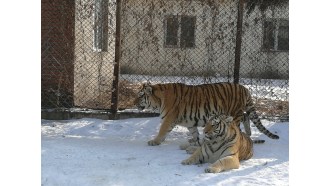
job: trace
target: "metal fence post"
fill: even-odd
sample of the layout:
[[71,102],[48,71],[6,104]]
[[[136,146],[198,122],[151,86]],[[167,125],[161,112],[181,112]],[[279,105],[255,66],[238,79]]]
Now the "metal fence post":
[[[238,8],[237,23],[236,41],[235,52],[234,74],[234,83],[238,84],[239,82],[240,63],[241,53],[242,34],[242,28],[244,4],[244,0],[239,0]],[[249,119],[248,115],[244,114],[243,120],[243,124],[245,131],[247,135],[251,136],[250,120]]]
[[237,23],[236,41],[235,51],[235,55],[234,72],[234,83],[239,83],[239,79],[240,63],[241,52],[242,34],[242,28],[243,16],[243,12],[244,0],[239,0],[238,8]]
[[115,114],[117,111],[118,104],[119,82],[119,71],[120,53],[121,45],[120,47],[121,40],[121,36],[120,38],[121,32],[121,25],[120,27],[121,19],[121,0],[117,0],[116,3],[116,29],[115,48],[115,56],[114,73],[113,77],[114,77],[112,85],[111,105],[111,113]]

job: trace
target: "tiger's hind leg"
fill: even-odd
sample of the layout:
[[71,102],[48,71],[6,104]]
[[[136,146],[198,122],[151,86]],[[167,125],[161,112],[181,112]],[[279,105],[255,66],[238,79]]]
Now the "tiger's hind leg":
[[227,156],[218,160],[212,164],[207,168],[205,170],[206,173],[217,173],[228,170],[235,169],[239,168],[240,162],[239,164],[239,159],[237,153],[235,155]]
[[244,113],[243,118],[243,124],[245,131],[248,136],[251,136],[251,132],[250,123],[249,115],[246,113]]

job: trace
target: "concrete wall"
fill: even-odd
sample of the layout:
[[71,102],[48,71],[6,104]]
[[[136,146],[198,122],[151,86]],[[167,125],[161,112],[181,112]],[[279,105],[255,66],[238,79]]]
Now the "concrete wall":
[[114,4],[115,0],[109,0],[108,5],[108,44],[107,51],[98,52],[93,49],[93,33],[94,19],[95,1],[87,0],[76,0],[76,9],[75,32],[75,48],[74,55],[75,53],[74,72],[74,85],[75,89],[74,94],[74,100],[75,106],[94,108],[101,108],[105,109],[110,108],[111,102],[111,94],[113,75],[113,70],[115,46],[115,12],[116,8]]
[[241,68],[240,73],[241,77],[276,78],[289,79],[289,51],[266,51],[262,49],[263,35],[263,21],[271,19],[280,19],[289,20],[289,9],[288,5],[280,8],[278,7],[272,7],[268,9],[264,12],[261,12],[257,9],[249,15],[244,15],[242,43]]
[[[233,74],[237,15],[237,0],[231,1],[227,1],[175,0],[159,1],[151,0],[123,0],[122,23],[122,47],[121,72],[126,74],[169,75],[209,75],[232,76]],[[261,51],[262,35],[262,19],[270,17],[275,18],[283,18],[283,12],[287,14],[286,19],[288,16],[288,7],[283,9],[268,10],[263,14],[256,8],[254,12],[248,17],[244,16],[242,48],[241,77],[249,77],[272,73],[279,76],[278,78],[288,78],[288,52],[267,53]],[[170,48],[164,47],[164,18],[169,15],[181,15],[196,16],[195,48]],[[256,18],[260,21],[255,23]]]
[[[228,66],[233,67],[234,53],[236,18],[236,4],[231,1],[195,1],[171,0],[165,1],[139,0],[133,1],[126,0],[123,5],[122,24],[122,52],[121,67],[122,73],[132,73],[154,75],[201,75],[209,73],[213,74],[215,71],[222,74],[227,75],[228,71]],[[177,15],[196,16],[195,48],[170,48],[164,47],[164,18],[169,15]],[[231,69],[229,73],[233,73]]]

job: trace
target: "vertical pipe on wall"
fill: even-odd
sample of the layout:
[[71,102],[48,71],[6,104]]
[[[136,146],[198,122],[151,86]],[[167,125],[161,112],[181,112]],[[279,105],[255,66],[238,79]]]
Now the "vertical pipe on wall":
[[243,16],[243,12],[244,0],[239,0],[238,8],[237,25],[236,39],[235,54],[234,72],[234,83],[239,83],[239,79],[240,63],[241,52],[242,34],[242,28]]
[[120,45],[121,41],[120,32],[121,28],[120,24],[121,20],[121,0],[116,0],[116,29],[115,48],[115,58],[114,71],[112,87],[111,108],[111,113],[115,114],[117,111],[118,104],[119,80],[119,71],[120,53],[120,49],[121,49]]

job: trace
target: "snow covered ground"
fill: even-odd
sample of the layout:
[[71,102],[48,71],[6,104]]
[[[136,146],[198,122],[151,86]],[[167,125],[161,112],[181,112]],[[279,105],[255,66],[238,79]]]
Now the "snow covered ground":
[[261,134],[252,124],[252,137],[266,140],[265,144],[255,144],[254,155],[251,159],[241,162],[240,168],[216,174],[203,173],[208,164],[183,166],[180,162],[190,156],[184,151],[179,149],[179,145],[187,140],[188,129],[177,126],[160,146],[148,146],[146,142],[156,135],[160,125],[160,120],[157,116],[152,118],[139,118],[120,120],[79,119],[65,120],[60,121],[42,120],[41,133],[41,182],[43,186],[64,185],[90,186],[101,185],[133,185],[169,185],[242,185],[289,185],[289,127],[288,122],[278,123],[262,120],[262,122],[270,131],[275,132],[280,136],[280,140],[272,140]]

